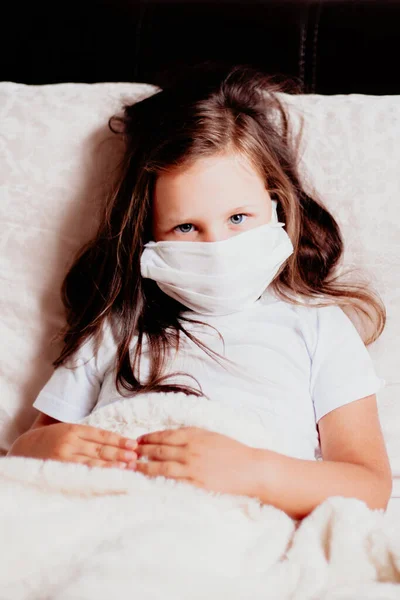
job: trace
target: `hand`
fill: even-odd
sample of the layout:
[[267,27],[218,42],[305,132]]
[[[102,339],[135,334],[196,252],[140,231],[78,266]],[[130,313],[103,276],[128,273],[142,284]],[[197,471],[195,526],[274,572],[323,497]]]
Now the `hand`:
[[257,485],[257,471],[258,465],[254,455],[256,449],[245,445],[227,436],[196,427],[184,427],[174,430],[165,430],[151,433],[138,437],[137,457],[148,456],[149,462],[136,462],[136,470],[144,474],[152,477],[161,475],[165,477],[188,482],[198,487],[217,492],[241,495],[253,495]]
[[113,467],[126,468],[130,461],[135,461],[137,457],[135,450],[137,445],[136,440],[127,439],[116,433],[85,425],[62,423],[57,423],[28,430],[15,441],[7,455],[24,456],[41,459],[48,459],[85,464],[91,467]]

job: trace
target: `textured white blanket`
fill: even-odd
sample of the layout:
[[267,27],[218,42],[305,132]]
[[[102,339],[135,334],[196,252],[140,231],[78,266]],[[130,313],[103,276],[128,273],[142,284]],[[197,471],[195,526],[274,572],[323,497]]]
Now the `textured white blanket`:
[[[381,511],[372,511],[361,501],[336,497],[326,501],[301,522],[294,521],[282,511],[247,497],[215,494],[166,478],[151,479],[139,473],[15,457],[0,458],[0,549],[0,600],[97,600],[119,598],[207,600],[236,599],[390,600],[400,598],[400,526]],[[167,396],[158,394],[113,403],[92,414],[84,422],[135,437],[143,432],[186,425],[195,425],[224,433],[250,445],[274,449],[280,441],[251,415],[230,413],[226,407],[177,394]]]

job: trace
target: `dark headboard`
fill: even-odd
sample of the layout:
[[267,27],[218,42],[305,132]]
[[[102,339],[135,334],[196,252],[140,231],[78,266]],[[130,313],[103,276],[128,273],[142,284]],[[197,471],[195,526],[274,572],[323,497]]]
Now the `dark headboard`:
[[247,63],[271,73],[294,79],[302,92],[325,94],[352,93],[375,94],[400,94],[398,62],[400,54],[400,0],[238,0],[234,1],[174,0],[60,0],[54,3],[10,0],[2,4],[2,79],[31,84],[71,82],[135,81],[162,84],[161,73],[169,68],[178,69],[196,62],[216,59],[236,63]]

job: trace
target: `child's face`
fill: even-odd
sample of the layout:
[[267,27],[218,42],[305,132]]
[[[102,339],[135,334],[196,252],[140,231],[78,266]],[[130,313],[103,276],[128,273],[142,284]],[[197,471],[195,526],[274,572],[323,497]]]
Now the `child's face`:
[[245,231],[269,223],[272,213],[272,203],[264,182],[247,160],[240,154],[223,155],[200,159],[189,168],[179,169],[160,175],[156,181],[153,200],[153,241],[171,240],[176,241],[195,241],[210,242],[224,240]]

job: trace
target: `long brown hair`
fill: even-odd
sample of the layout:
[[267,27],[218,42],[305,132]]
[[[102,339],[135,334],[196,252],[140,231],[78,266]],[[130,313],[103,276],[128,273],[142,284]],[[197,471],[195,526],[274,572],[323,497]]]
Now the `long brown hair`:
[[[58,334],[63,336],[64,348],[53,364],[56,368],[63,364],[92,336],[100,343],[104,323],[111,323],[117,342],[115,382],[119,392],[178,391],[203,394],[190,386],[169,384],[163,371],[171,348],[178,349],[181,334],[187,336],[212,357],[219,358],[186,329],[181,314],[185,307],[162,292],[155,282],[140,277],[140,259],[144,244],[151,239],[151,200],[156,178],[162,172],[188,166],[200,158],[234,151],[244,154],[264,180],[271,197],[278,201],[278,218],[286,223],[286,230],[294,245],[294,252],[285,263],[271,285],[276,294],[284,301],[296,304],[310,298],[316,306],[335,304],[352,311],[371,324],[370,333],[363,337],[366,345],[378,338],[385,325],[385,309],[378,295],[363,284],[347,283],[339,276],[338,269],[343,252],[343,240],[337,223],[320,199],[310,197],[303,189],[297,169],[297,155],[287,112],[277,91],[299,92],[291,82],[283,83],[247,65],[228,66],[208,63],[197,67],[146,98],[124,107],[122,116],[110,118],[110,128],[123,136],[125,150],[118,183],[106,203],[97,234],[80,250],[62,285],[62,297],[67,315],[67,326]],[[140,359],[145,342],[149,353],[150,369],[147,381],[139,381]]]

